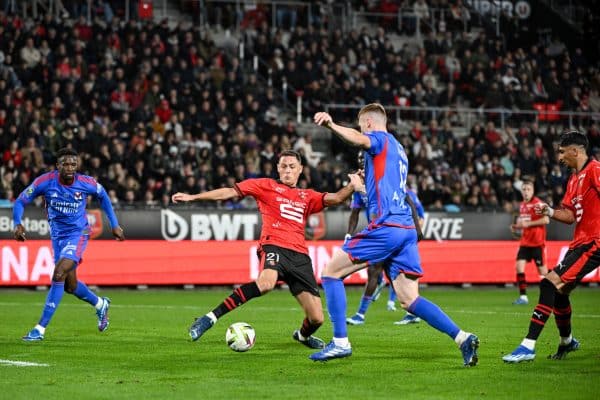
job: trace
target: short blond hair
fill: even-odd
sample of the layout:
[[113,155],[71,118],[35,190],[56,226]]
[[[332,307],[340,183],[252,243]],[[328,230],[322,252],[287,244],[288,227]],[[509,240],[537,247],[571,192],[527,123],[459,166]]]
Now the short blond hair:
[[371,103],[362,107],[358,114],[358,118],[359,118],[364,114],[369,113],[373,113],[383,118],[383,122],[386,123],[387,121],[387,117],[386,112],[384,108],[381,104],[377,103]]

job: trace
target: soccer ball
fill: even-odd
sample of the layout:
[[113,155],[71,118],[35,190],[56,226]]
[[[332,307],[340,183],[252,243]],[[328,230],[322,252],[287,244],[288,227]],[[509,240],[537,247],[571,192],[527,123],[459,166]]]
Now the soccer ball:
[[233,350],[237,352],[244,352],[250,350],[254,346],[255,342],[255,330],[248,324],[244,322],[236,322],[229,326],[226,332],[225,339],[228,346]]

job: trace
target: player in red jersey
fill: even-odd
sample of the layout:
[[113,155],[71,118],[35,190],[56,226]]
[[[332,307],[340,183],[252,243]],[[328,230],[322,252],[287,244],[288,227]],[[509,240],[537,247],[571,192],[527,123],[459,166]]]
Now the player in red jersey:
[[587,137],[577,131],[568,131],[561,136],[558,152],[559,162],[574,170],[567,184],[567,188],[560,208],[554,209],[547,204],[541,203],[535,206],[536,213],[567,224],[576,223],[573,241],[569,244],[569,250],[558,264],[540,283],[540,296],[531,318],[527,336],[513,352],[503,357],[504,362],[516,363],[533,360],[535,356],[535,343],[551,314],[554,313],[560,336],[560,341],[557,352],[549,357],[553,359],[564,359],[569,352],[579,349],[579,343],[571,334],[571,308],[569,295],[583,277],[597,268],[600,264],[600,162],[592,159],[587,155],[588,143]]
[[546,239],[546,226],[549,222],[549,217],[545,215],[537,215],[534,208],[536,204],[543,203],[540,199],[534,196],[534,185],[532,181],[524,180],[522,186],[521,190],[523,201],[520,205],[520,215],[516,222],[511,225],[511,231],[514,232],[520,230],[522,231],[516,262],[516,274],[520,297],[512,304],[519,305],[528,304],[528,298],[526,292],[527,285],[525,277],[525,269],[527,262],[533,260],[538,269],[540,275],[545,276],[547,272],[545,243]]
[[193,195],[178,192],[171,197],[174,203],[203,200],[225,200],[250,196],[255,198],[262,217],[262,229],[260,237],[258,254],[263,268],[257,280],[240,286],[212,311],[196,320],[188,331],[193,341],[197,340],[222,316],[253,298],[263,295],[273,289],[279,280],[285,282],[304,310],[305,316],[300,329],[294,331],[293,338],[311,348],[321,348],[325,345],[322,340],[311,335],[322,325],[324,318],[318,288],[305,242],[305,227],[308,215],[322,211],[327,206],[340,204],[350,197],[355,190],[365,190],[361,178],[355,174],[350,174],[350,183],[335,193],[323,193],[308,189],[300,189],[296,186],[302,170],[301,157],[296,151],[284,151],[280,155],[277,167],[279,175],[279,180],[267,178],[248,179],[238,183],[232,188],[222,188]]

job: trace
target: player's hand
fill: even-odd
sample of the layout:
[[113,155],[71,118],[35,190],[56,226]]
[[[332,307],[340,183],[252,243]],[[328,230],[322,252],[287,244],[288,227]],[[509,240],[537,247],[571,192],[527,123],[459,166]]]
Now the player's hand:
[[348,176],[353,187],[355,192],[366,193],[366,188],[364,182],[364,181],[360,176],[359,174],[348,174]]
[[26,238],[25,229],[23,225],[19,224],[15,226],[14,232],[14,236],[15,240],[23,242],[27,239]]
[[318,125],[324,126],[325,127],[329,127],[332,122],[332,118],[330,114],[326,112],[317,112],[314,116],[314,122]]
[[171,198],[171,199],[173,203],[184,202],[188,202],[192,200],[190,195],[186,193],[176,192],[178,193],[173,194]]
[[122,228],[119,226],[116,227],[112,229],[112,231],[113,236],[117,239],[115,240],[121,241],[125,240],[124,232]]
[[533,208],[536,215],[541,215],[550,216],[554,213],[552,209],[548,204],[544,203],[536,203]]

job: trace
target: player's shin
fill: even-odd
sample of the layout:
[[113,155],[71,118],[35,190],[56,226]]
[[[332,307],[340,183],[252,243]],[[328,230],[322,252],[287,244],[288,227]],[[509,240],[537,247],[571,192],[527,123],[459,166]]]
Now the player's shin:
[[323,276],[322,279],[322,284],[325,294],[327,305],[327,307],[333,328],[334,342],[336,338],[342,339],[347,337],[347,330],[345,318],[347,305],[346,296],[343,280],[339,278],[327,277]]
[[49,323],[60,303],[64,294],[64,287],[65,283],[62,281],[52,281],[52,283],[46,299],[46,301],[39,324],[41,326],[45,328]]
[[73,293],[76,297],[94,306],[98,305],[98,296],[91,291],[83,282],[77,280],[77,285]]
[[220,305],[215,308],[212,312],[217,319],[236,308],[245,303],[253,298],[261,296],[260,290],[256,282],[251,282],[243,285],[233,291]]
[[569,296],[561,293],[557,292],[555,296],[554,307],[553,311],[555,316],[555,321],[562,341],[570,341],[571,333],[571,316],[572,312],[571,307],[570,300]]
[[526,339],[536,341],[544,327],[549,317],[553,310],[556,294],[557,292],[555,287],[552,282],[547,279],[543,279],[540,284],[540,294],[538,303],[533,311]]
[[441,332],[445,333],[454,340],[460,331],[460,329],[453,320],[440,309],[436,304],[431,302],[425,298],[419,296],[414,301],[407,309],[407,311],[419,317],[433,327]]

